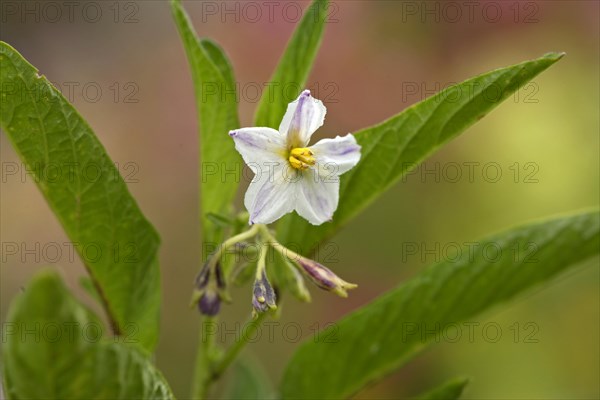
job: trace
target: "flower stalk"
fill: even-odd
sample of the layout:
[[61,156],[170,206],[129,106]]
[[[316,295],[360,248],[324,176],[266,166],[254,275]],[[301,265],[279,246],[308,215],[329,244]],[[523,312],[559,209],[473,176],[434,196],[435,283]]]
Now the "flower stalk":
[[210,255],[196,279],[196,287],[192,295],[192,306],[197,304],[200,311],[203,315],[214,316],[219,312],[221,300],[230,302],[230,298],[226,290],[227,286],[220,263],[223,256],[227,250],[257,235],[260,230],[260,226],[256,225],[246,231],[232,237],[223,242],[212,255]]
[[329,269],[316,261],[304,257],[280,244],[268,230],[265,225],[261,229],[261,234],[268,237],[270,246],[277,250],[281,255],[289,260],[295,265],[299,266],[301,271],[315,284],[322,289],[333,292],[339,296],[344,298],[348,297],[347,290],[355,289],[358,285],[345,281],[339,277]]
[[330,291],[342,297],[347,297],[347,291],[356,288],[358,285],[346,282],[320,263],[302,256],[279,243],[265,224],[254,224],[246,231],[238,234],[224,241],[208,259],[196,279],[196,286],[193,296],[193,304],[197,303],[201,313],[205,315],[205,323],[215,323],[221,300],[228,300],[226,288],[231,275],[224,277],[221,265],[224,253],[234,247],[244,247],[246,242],[253,238],[259,245],[259,256],[256,267],[252,298],[253,313],[252,318],[242,329],[240,339],[222,353],[214,339],[214,335],[205,338],[201,336],[201,346],[197,357],[193,397],[203,399],[207,396],[211,386],[225,371],[243,349],[269,312],[277,309],[277,295],[267,276],[267,257],[270,247],[283,256],[286,261],[285,268],[289,268],[292,274],[288,285],[291,291],[303,301],[310,301],[310,296],[302,278],[302,274],[307,277],[320,288]]

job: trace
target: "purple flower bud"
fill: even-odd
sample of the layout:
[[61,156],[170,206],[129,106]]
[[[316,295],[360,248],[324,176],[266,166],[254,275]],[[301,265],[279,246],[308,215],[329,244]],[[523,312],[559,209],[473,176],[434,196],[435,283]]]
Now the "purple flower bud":
[[256,279],[254,285],[252,302],[254,309],[258,312],[264,312],[270,309],[276,309],[276,295],[274,290],[267,278],[266,273],[263,271],[260,276],[260,278]]
[[330,270],[316,261],[301,257],[293,260],[303,269],[305,273],[311,280],[315,284],[322,289],[336,293],[339,297],[348,297],[347,290],[353,289],[358,286],[355,284],[349,283],[343,280]]
[[208,316],[213,316],[217,315],[220,309],[221,300],[217,292],[209,289],[202,294],[198,303],[198,308],[201,313]]
[[197,305],[200,312],[205,315],[212,316],[216,315],[220,309],[221,300],[227,300],[228,298],[225,288],[225,284],[220,263],[218,263],[211,268],[209,259],[204,265],[202,269],[196,278],[195,282],[196,290],[193,297],[192,304],[197,301]]

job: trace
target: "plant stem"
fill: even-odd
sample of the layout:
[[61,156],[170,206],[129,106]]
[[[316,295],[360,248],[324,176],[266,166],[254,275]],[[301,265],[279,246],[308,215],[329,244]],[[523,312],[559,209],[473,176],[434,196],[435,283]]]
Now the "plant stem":
[[255,274],[255,278],[256,280],[260,280],[262,276],[262,275],[266,268],[266,258],[268,250],[268,248],[266,244],[261,242],[260,251]]
[[248,239],[256,235],[261,229],[261,225],[257,224],[254,225],[248,230],[232,237],[223,242],[218,248],[214,254],[210,257],[210,261],[213,266],[218,262],[225,251],[230,247],[238,243]]
[[[195,368],[193,377],[191,398],[201,400],[206,399],[211,386],[231,363],[248,340],[248,332],[245,333],[239,342],[235,343],[221,359],[217,363],[218,350],[216,346],[214,331],[205,329],[210,325],[216,324],[218,318],[207,316],[202,321],[200,331],[198,348],[196,356]],[[209,262],[210,262],[209,268],[215,268],[223,253],[232,246],[238,243],[251,238],[262,230],[262,225],[256,224],[246,231],[232,237],[224,241],[218,248],[214,254],[210,256]],[[258,326],[245,329],[250,333],[254,333]],[[260,316],[253,322],[260,323],[261,317]],[[231,351],[238,346],[236,351]]]
[[214,352],[215,346],[215,338],[212,334],[204,336],[206,330],[204,329],[205,325],[215,324],[217,320],[217,317],[206,316],[201,323],[198,348],[193,379],[193,384],[191,396],[192,399],[205,400],[207,396],[210,384],[212,365],[213,361],[211,356]]
[[[197,355],[192,394],[192,399],[203,400],[208,399],[208,394],[212,384],[218,380],[237,357],[248,342],[253,336],[265,317],[267,313],[261,313],[246,324],[242,330],[242,334],[239,340],[228,349],[223,356],[216,360],[214,356],[215,346],[214,334],[204,338],[201,330],[200,339],[201,343]],[[204,323],[216,323],[216,317],[207,317]]]
[[230,347],[216,365],[213,370],[212,376],[214,380],[218,379],[231,364],[239,354],[248,342],[253,336],[267,314],[267,311],[259,314],[245,325],[242,329],[242,334],[239,340]]
[[265,225],[261,225],[259,229],[261,234],[264,238],[268,239],[268,244],[281,254],[283,256],[288,259],[293,260],[304,259],[304,257],[297,253],[287,248],[278,242]]

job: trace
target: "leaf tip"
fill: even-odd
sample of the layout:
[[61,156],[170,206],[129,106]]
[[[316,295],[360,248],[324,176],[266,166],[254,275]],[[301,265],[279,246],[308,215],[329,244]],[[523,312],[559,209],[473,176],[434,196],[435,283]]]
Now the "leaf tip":
[[564,57],[566,54],[566,52],[549,52],[542,57],[556,62],[557,61]]

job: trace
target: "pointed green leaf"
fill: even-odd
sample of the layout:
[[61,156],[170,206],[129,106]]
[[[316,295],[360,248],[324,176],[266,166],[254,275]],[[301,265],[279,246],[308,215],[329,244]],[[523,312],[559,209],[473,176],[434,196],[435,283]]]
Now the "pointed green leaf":
[[277,226],[277,236],[283,244],[292,243],[302,249],[303,253],[308,254],[319,242],[332,235],[342,226],[359,213],[405,174],[450,140],[458,135],[481,118],[526,83],[560,59],[563,54],[551,53],[538,59],[492,71],[451,87],[409,108],[381,124],[357,132],[355,136],[362,149],[362,158],[358,165],[341,177],[340,203],[332,221],[319,226],[311,225],[296,214],[286,216]]
[[465,388],[469,381],[469,378],[456,378],[450,381],[446,382],[442,385],[431,390],[417,397],[420,400],[458,400],[461,396]]
[[[103,326],[93,313],[81,305],[68,291],[57,274],[50,271],[43,271],[34,278],[22,293],[16,297],[10,307],[8,319],[3,325],[3,368],[6,396],[11,399],[173,399],[172,394],[162,375],[155,368],[137,349],[124,343],[102,339]],[[124,337],[123,342],[135,341],[135,337],[130,338]]]
[[278,128],[289,103],[295,99],[304,88],[321,42],[327,18],[328,0],[315,0],[305,12],[293,35],[288,43],[285,51],[267,87],[264,91],[257,108],[255,119],[255,126]]
[[83,261],[101,295],[103,304],[116,330],[132,323],[139,327],[140,344],[151,351],[157,341],[160,298],[159,270],[157,256],[159,236],[141,212],[118,171],[89,126],[58,90],[14,49],[0,41],[0,66],[1,96],[0,124],[33,176],[38,186],[56,215]]
[[335,326],[339,339],[336,343],[307,341],[294,354],[285,372],[281,385],[283,398],[321,399],[344,398],[354,394],[367,384],[376,381],[408,361],[435,339],[434,331],[441,332],[448,324],[459,323],[510,299],[535,286],[548,281],[565,270],[599,253],[600,249],[600,213],[594,211],[532,224],[502,233],[476,243],[461,252],[456,259],[431,266],[414,278],[340,320]]
[[239,128],[239,122],[237,110],[236,86],[232,68],[222,49],[212,41],[198,38],[189,18],[179,0],[171,0],[172,12],[184,46],[191,69],[194,85],[199,125],[200,143],[200,208],[202,213],[203,241],[208,242],[221,242],[222,228],[211,219],[206,217],[208,213],[228,215],[228,208],[235,196],[241,172],[241,160],[228,133],[231,130]]

